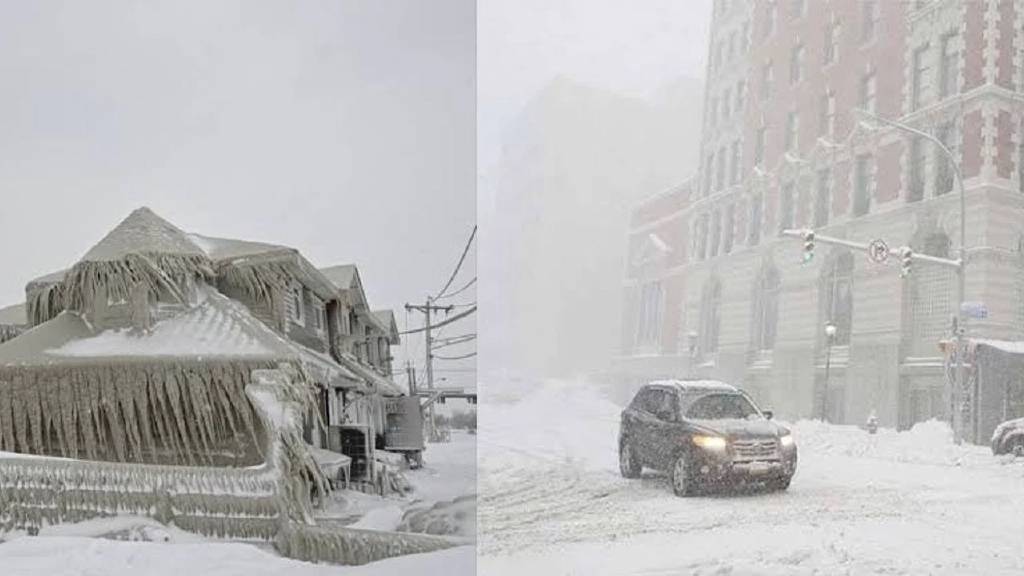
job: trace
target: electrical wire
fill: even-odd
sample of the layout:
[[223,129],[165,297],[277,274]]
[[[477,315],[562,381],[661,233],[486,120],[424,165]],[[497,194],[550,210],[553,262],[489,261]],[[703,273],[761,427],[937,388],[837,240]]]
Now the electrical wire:
[[477,226],[474,225],[473,229],[455,269],[452,273],[448,281],[438,294],[432,299],[436,300],[444,296],[446,292],[454,281],[463,264],[467,254],[474,240],[477,230]]
[[477,280],[476,275],[471,280],[454,292],[443,296],[439,296],[434,300],[439,300],[444,299],[451,298],[460,294],[475,284]]

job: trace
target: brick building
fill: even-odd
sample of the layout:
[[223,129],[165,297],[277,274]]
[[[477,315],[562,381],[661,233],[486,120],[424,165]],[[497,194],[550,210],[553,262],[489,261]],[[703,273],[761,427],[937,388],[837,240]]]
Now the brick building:
[[[926,254],[957,258],[960,245],[960,199],[953,165],[938,146],[907,131],[884,127],[855,112],[859,108],[926,132],[942,141],[958,162],[966,194],[967,300],[984,302],[990,314],[967,325],[971,337],[1011,340],[1024,339],[1024,106],[1024,2],[1013,1],[717,0],[711,25],[700,168],[689,197],[665,212],[689,240],[670,266],[672,282],[659,294],[634,265],[626,281],[627,309],[621,366],[644,378],[682,372],[736,381],[787,418],[828,415],[832,421],[862,423],[873,410],[883,425],[905,427],[929,418],[947,418],[951,410],[947,371],[937,343],[948,336],[957,305],[955,270],[917,263],[906,280],[899,276],[898,263],[872,264],[862,253],[819,245],[811,263],[802,263],[800,242],[778,236],[781,229],[809,227],[825,235],[863,242],[876,238]],[[640,310],[659,312],[656,355],[666,360],[640,371],[638,358],[651,355],[650,337],[640,335]],[[826,344],[825,323],[837,326],[831,347]],[[634,260],[646,247],[634,239],[631,255]],[[637,207],[633,219],[650,210],[650,201]],[[1017,405],[1001,407],[1008,414],[1024,411]]]

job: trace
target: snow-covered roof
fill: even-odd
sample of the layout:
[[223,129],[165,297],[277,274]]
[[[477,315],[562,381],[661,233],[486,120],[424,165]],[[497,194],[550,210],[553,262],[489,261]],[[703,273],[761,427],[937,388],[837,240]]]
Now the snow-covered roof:
[[357,277],[357,267],[353,264],[345,264],[320,269],[320,272],[330,280],[340,290],[346,290],[351,288],[353,283],[353,279]]
[[7,325],[22,326],[27,324],[27,318],[26,307],[24,303],[22,303],[0,308],[0,325]]
[[1004,352],[1016,354],[1024,354],[1024,341],[1009,341],[989,339],[974,339],[973,342],[977,345],[985,345],[999,350]]
[[86,253],[81,261],[104,262],[119,260],[130,254],[161,254],[185,256],[206,256],[205,252],[198,246],[181,230],[162,218],[145,206],[135,210]]
[[50,365],[84,363],[98,361],[113,362],[147,358],[164,360],[178,358],[210,359],[297,360],[298,355],[293,346],[256,318],[242,305],[222,295],[212,288],[204,286],[200,290],[200,302],[194,307],[157,323],[147,333],[124,329],[112,329],[97,331],[79,314],[67,311],[27,332],[20,337],[0,345],[0,365]]
[[295,249],[281,245],[235,239],[213,237],[196,234],[188,234],[189,239],[203,250],[211,260],[218,261],[284,252],[298,252]]

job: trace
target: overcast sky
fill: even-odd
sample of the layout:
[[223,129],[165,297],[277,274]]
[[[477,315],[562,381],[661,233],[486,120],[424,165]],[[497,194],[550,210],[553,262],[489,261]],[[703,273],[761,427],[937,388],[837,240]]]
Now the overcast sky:
[[[0,305],[22,301],[24,284],[33,277],[71,265],[134,208],[144,204],[185,230],[211,235],[267,241],[298,247],[316,265],[357,262],[373,307],[394,307],[401,326],[406,314],[398,309],[407,300],[421,301],[445,283],[475,222],[475,9],[473,0],[343,0],[291,2],[242,1],[126,2],[4,2],[0,13]],[[459,281],[476,274],[473,257]]]

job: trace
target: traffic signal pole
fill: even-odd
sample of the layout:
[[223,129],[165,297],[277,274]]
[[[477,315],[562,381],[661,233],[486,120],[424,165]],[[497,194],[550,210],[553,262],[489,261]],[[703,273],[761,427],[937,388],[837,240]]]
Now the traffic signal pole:
[[[788,229],[781,232],[782,236],[805,239],[808,234],[813,234],[814,242],[826,245],[840,246],[867,253],[871,244],[852,241],[840,238],[819,235],[808,229]],[[955,268],[960,268],[960,260],[949,259],[911,252],[910,257],[911,261],[923,262]],[[907,247],[890,248],[888,253],[892,256],[904,256],[903,250]]]

